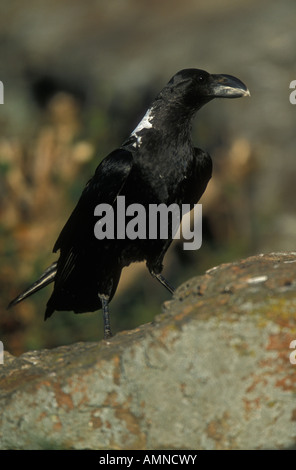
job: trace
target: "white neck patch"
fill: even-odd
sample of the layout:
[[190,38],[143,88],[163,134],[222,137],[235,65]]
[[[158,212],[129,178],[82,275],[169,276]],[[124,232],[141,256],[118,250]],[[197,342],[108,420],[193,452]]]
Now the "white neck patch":
[[146,113],[142,119],[131,134],[131,136],[132,136],[136,137],[137,143],[139,146],[141,144],[141,140],[142,140],[141,136],[138,136],[138,133],[145,129],[149,129],[153,127],[152,123],[154,111],[153,107],[148,109]]

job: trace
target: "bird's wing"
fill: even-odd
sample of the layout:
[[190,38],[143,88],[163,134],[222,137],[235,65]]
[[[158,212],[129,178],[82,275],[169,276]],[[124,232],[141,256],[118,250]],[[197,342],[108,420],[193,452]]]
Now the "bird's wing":
[[193,180],[194,181],[190,188],[194,188],[194,195],[191,201],[195,204],[197,203],[203,194],[212,175],[212,159],[208,153],[198,148],[194,148],[195,160],[195,166],[194,170],[192,174]]
[[83,256],[84,250],[88,248],[88,244],[94,239],[94,228],[96,220],[94,216],[94,209],[98,204],[105,203],[112,206],[115,202],[117,197],[121,192],[131,171],[133,164],[133,158],[132,153],[124,149],[117,149],[108,155],[98,166],[94,175],[88,182],[76,206],[61,232],[54,246],[53,251],[61,250],[56,279],[56,284],[65,281],[75,266],[76,260],[79,255]]

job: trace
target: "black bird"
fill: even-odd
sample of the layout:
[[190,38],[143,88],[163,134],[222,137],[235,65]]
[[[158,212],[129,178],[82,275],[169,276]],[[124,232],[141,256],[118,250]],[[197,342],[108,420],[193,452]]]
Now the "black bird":
[[193,117],[200,108],[215,98],[236,98],[250,95],[246,86],[238,79],[229,75],[210,74],[205,71],[197,69],[186,69],[176,73],[154,100],[143,118],[121,147],[110,153],[98,166],[93,177],[89,180],[75,208],[61,232],[53,248],[54,252],[60,250],[60,258],[49,267],[37,281],[10,303],[9,308],[54,281],[54,288],[46,308],[45,319],[51,316],[55,310],[71,310],[77,313],[93,311],[103,308],[104,338],[112,337],[109,318],[109,304],[115,293],[123,267],[133,262],[145,260],[150,273],[173,294],[174,290],[162,275],[163,259],[172,241],[171,236],[167,239],[96,239],[94,232],[94,226],[97,220],[94,215],[95,206],[102,203],[111,205],[116,212],[116,200],[119,195],[125,196],[126,206],[135,203],[141,204],[146,208],[151,204],[196,204],[204,192],[212,173],[212,158],[204,151],[194,147],[191,138],[191,129]]

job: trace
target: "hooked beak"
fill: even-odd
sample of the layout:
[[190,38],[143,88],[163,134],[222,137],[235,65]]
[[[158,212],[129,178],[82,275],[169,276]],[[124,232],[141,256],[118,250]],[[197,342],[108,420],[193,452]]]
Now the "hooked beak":
[[211,94],[215,98],[237,98],[241,97],[250,96],[250,92],[244,83],[237,78],[233,76],[224,74],[212,74]]

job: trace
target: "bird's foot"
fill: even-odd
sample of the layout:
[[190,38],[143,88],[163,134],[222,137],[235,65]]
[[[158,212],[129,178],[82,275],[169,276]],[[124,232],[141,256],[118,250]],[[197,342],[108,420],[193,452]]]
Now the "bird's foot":
[[104,294],[100,294],[98,295],[101,301],[103,313],[104,333],[104,339],[107,340],[111,338],[113,336],[111,330],[110,322],[109,305],[109,296]]
[[151,270],[150,272],[153,277],[154,277],[172,294],[174,294],[175,290],[164,277],[161,273],[157,274],[153,271]]

